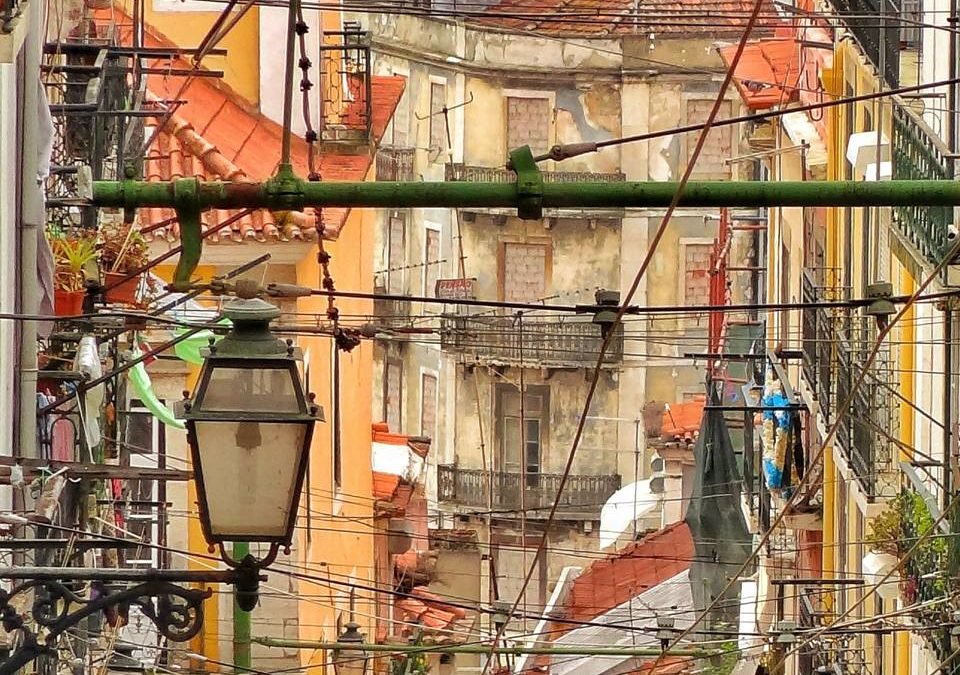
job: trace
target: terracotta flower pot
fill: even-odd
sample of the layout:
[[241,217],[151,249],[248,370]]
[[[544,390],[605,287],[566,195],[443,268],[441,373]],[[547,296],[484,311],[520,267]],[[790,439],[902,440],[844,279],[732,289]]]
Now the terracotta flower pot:
[[73,316],[82,314],[85,291],[67,291],[55,288],[54,307],[56,316]]
[[103,276],[104,294],[105,301],[109,303],[136,304],[137,294],[141,279],[140,274],[134,277],[121,282],[125,274],[113,272],[104,272]]

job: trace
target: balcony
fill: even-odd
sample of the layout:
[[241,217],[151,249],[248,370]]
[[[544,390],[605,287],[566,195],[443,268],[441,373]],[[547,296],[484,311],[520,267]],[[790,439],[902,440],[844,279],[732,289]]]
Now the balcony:
[[[536,367],[586,367],[595,365],[603,340],[599,326],[584,318],[563,316],[550,318],[524,319],[521,326],[513,317],[489,315],[460,316],[448,315],[443,318],[441,328],[441,348],[463,355],[467,361]],[[604,357],[604,365],[616,365],[623,359],[623,326],[617,328]]]
[[[835,403],[831,397],[835,394],[832,372],[833,345],[836,335],[836,320],[831,309],[819,307],[802,310],[802,375],[812,393],[820,405],[820,411],[825,421],[829,423],[832,417],[832,407]],[[835,283],[839,270],[823,268],[805,268],[802,275],[802,301],[806,304],[812,304],[845,299],[850,295]]]
[[[850,32],[858,42],[865,56],[879,69],[883,60],[883,75],[888,84],[895,87],[899,81],[900,59],[900,0],[831,0]],[[883,45],[883,57],[881,60],[881,45]],[[881,14],[888,18],[882,19]]]
[[[408,300],[375,297],[373,305],[373,321],[379,327],[389,329],[407,326],[410,322],[410,304]],[[382,287],[375,287],[374,291],[375,295],[387,295],[387,290]]]
[[[481,182],[512,183],[516,181],[516,175],[513,171],[500,167],[485,167],[447,163],[445,167],[445,180],[449,182]],[[540,171],[545,183],[620,182],[625,182],[625,175],[620,173],[569,172],[560,171]]]
[[344,30],[324,32],[320,52],[321,90],[324,94],[321,103],[319,138],[322,143],[329,146],[367,144],[370,140],[372,124],[372,87],[370,33],[362,30],[357,23],[347,21],[344,25]]
[[[898,432],[898,401],[896,397],[895,365],[891,363],[889,347],[882,348],[865,376],[861,377],[871,347],[875,339],[875,330],[868,318],[852,315],[844,319],[845,327],[832,340],[835,362],[832,371],[832,382],[837,408],[850,401],[840,420],[835,440],[847,456],[854,474],[869,499],[893,495],[896,488],[897,478],[895,467],[898,450],[895,443]],[[855,392],[853,386],[862,379]]]
[[376,161],[376,181],[414,181],[414,168],[415,150],[411,148],[405,148],[386,146],[382,146],[377,150]]
[[[950,151],[933,130],[917,115],[907,107],[898,103],[894,105],[893,122],[893,178],[900,180],[936,179],[941,180],[951,179],[955,176],[952,161],[948,158]],[[953,208],[940,206],[900,206],[894,208],[894,225],[919,252],[927,263],[934,265],[939,263],[947,247],[948,231],[954,220]]]
[[[486,508],[492,503],[494,509],[546,509],[551,507],[557,496],[562,474],[529,474],[524,476],[519,473],[492,472],[481,469],[468,469],[450,465],[438,465],[438,494],[440,502],[451,502],[464,506]],[[620,475],[569,475],[559,502],[560,509],[589,509],[597,514],[608,498],[621,487]]]

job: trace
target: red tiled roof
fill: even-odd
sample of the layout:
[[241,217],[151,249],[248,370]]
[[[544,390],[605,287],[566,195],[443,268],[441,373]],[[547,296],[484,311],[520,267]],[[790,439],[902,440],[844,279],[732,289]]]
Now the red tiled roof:
[[[653,0],[647,3],[635,0],[541,0],[533,10],[527,0],[501,0],[486,9],[483,16],[475,20],[479,24],[492,27],[557,35],[567,35],[585,37],[614,37],[633,34],[673,37],[695,37],[716,38],[741,35],[754,6],[752,0]],[[772,27],[780,23],[775,6],[770,0],[765,0],[765,6],[753,34],[758,37],[770,34]]]
[[565,606],[565,618],[577,621],[590,621],[649,589],[658,585],[689,568],[694,552],[694,542],[688,526],[683,522],[678,522],[645,537],[641,540],[630,544],[611,558],[595,562],[574,581]]
[[[783,104],[796,99],[802,70],[801,61],[801,49],[799,43],[792,37],[763,40],[747,45],[736,67],[734,80],[741,96],[748,107],[754,110],[764,109]],[[718,50],[724,63],[729,66],[737,49],[737,45],[729,45]]]
[[[402,597],[397,599],[394,604],[398,620],[412,624],[419,624],[422,628],[436,632],[436,640],[443,641],[466,640],[475,621],[474,612],[469,613],[462,608],[448,604],[439,596],[419,585],[411,589],[409,595],[414,597]],[[407,626],[402,629],[404,634],[411,634],[414,626]]]
[[[195,176],[215,180],[265,180],[273,174],[279,161],[282,129],[223,83],[204,77],[194,78],[181,93],[184,78],[151,74],[146,83],[153,99],[175,99],[186,101],[160,132],[144,163],[146,180],[164,180],[184,176]],[[226,236],[212,235],[207,241],[286,240],[315,238],[317,222],[313,214],[272,214],[266,211],[252,214],[231,225]],[[405,83],[404,77],[372,77],[372,142],[379,142],[401,97]],[[364,181],[373,160],[372,153],[361,154],[328,154],[317,158],[317,170],[322,180],[347,181]],[[335,239],[346,220],[349,208],[323,208],[320,218],[324,238]],[[117,21],[119,42],[131,42],[131,20],[116,7],[95,12],[96,21],[107,24]],[[307,176],[309,145],[295,134],[292,140],[291,159],[296,175]],[[171,219],[175,213],[168,209],[144,209],[140,216],[144,226]],[[171,48],[174,44],[147,25],[144,46]],[[208,228],[230,217],[231,213],[210,211],[203,215],[204,227]],[[158,233],[168,240],[178,239],[178,229],[175,225]],[[169,62],[157,60],[149,65],[167,67]],[[174,67],[188,68],[186,61],[176,60]]]
[[662,415],[661,437],[670,439],[683,438],[687,440],[693,440],[698,434],[701,425],[706,397],[702,395],[697,395],[690,401],[670,405],[669,409],[665,409]]

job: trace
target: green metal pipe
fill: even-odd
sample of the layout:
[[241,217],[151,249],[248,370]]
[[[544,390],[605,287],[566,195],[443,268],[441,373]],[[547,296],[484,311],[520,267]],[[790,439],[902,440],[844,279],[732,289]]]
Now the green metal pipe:
[[[92,204],[96,206],[123,208],[159,207],[213,209],[265,208],[273,211],[300,210],[306,207],[433,207],[516,208],[521,200],[516,183],[430,182],[305,182],[289,174],[263,183],[200,182],[195,179],[182,179],[170,182],[123,181],[118,182],[98,181],[93,183]],[[826,181],[761,182],[757,181],[696,181],[686,184],[679,205],[689,207],[858,206],[960,206],[960,181],[934,180],[911,181],[897,180],[880,182]],[[544,183],[540,194],[544,208],[665,207],[669,205],[679,185],[674,182],[586,182],[582,183]]]
[[[325,642],[263,637],[253,637],[252,641],[263,646],[290,649],[309,649],[354,651],[359,648],[369,653],[385,653],[396,654],[426,652],[433,653],[463,654],[542,655],[597,656],[633,656],[660,657],[664,652],[657,648],[605,647],[495,647],[478,644],[452,645],[412,645],[364,644],[360,647],[352,643]],[[690,649],[676,649],[665,652],[669,655],[702,657],[723,654],[718,650]]]
[[[233,610],[233,662],[237,672],[249,672],[252,668],[251,643],[251,616],[249,612],[242,609],[238,600],[234,596]],[[250,552],[249,542],[234,542],[232,546],[232,556],[234,560],[243,561]],[[234,595],[239,591],[234,588]]]

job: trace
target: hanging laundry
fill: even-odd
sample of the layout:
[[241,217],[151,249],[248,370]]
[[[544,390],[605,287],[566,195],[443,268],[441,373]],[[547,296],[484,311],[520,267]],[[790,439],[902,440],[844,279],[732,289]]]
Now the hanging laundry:
[[795,413],[787,408],[790,402],[784,394],[781,383],[772,376],[772,372],[768,372],[761,404],[766,408],[762,414],[763,472],[767,487],[773,495],[789,499],[793,488],[799,481],[798,473],[792,465],[794,461],[793,450],[793,420]]

